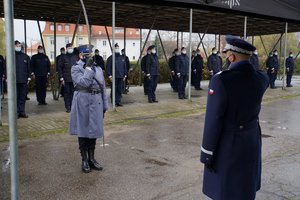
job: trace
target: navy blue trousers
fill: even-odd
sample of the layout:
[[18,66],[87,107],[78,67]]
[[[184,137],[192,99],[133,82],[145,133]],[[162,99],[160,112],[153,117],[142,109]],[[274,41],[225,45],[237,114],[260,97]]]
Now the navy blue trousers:
[[47,80],[47,76],[36,76],[35,78],[35,82],[36,96],[38,103],[46,103],[45,98],[46,100],[46,94]]
[[293,71],[289,71],[288,73],[287,71],[287,79],[286,80],[287,86],[290,86],[291,84],[291,80],[293,75]]
[[178,97],[180,98],[184,98],[185,96],[185,90],[188,77],[187,75],[181,75],[178,79]]
[[27,91],[27,83],[17,83],[17,112],[20,115],[25,115],[25,107]]
[[148,77],[147,80],[148,78],[147,82],[148,90],[147,89],[148,99],[150,101],[154,101],[156,100],[156,96],[155,92],[157,87],[158,79],[159,76],[158,75],[154,75],[149,79]]
[[[115,87],[115,103],[117,104],[121,103],[122,94],[124,86],[124,83],[123,78],[116,78]],[[112,83],[111,85],[111,95],[110,93],[111,100],[112,102]]]
[[74,87],[73,82],[65,82],[64,89],[64,99],[65,107],[67,110],[71,109],[73,97],[74,91]]

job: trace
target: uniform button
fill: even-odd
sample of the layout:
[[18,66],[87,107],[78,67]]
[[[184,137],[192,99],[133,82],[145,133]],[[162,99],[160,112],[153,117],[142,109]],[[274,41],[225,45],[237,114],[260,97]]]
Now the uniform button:
[[243,129],[245,127],[241,125],[241,126],[238,127],[241,129]]

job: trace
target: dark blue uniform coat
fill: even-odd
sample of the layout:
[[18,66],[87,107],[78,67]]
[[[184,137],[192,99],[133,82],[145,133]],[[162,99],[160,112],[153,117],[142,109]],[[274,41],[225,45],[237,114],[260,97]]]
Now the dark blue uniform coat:
[[253,54],[250,58],[250,62],[253,66],[255,70],[259,70],[259,60],[257,55],[255,54]]
[[[261,171],[261,131],[258,120],[258,116],[260,112],[262,98],[264,93],[268,86],[268,76],[263,72],[254,70],[253,66],[247,61],[243,61],[232,64],[229,69],[214,76],[211,81],[208,96],[205,122],[201,152],[201,162],[205,164],[203,184],[203,193],[215,200],[254,200],[256,191],[260,189]],[[215,171],[209,170],[208,165],[214,166]]]
[[[200,83],[202,79],[203,65],[203,59],[201,55],[197,55],[197,57],[196,55],[192,62],[192,70],[195,75],[195,78],[194,85],[196,89],[200,89]],[[196,69],[196,73],[195,71]]]
[[291,86],[291,80],[293,75],[294,69],[294,58],[292,57],[288,57],[286,60],[286,66],[287,80],[286,79],[287,86]]
[[146,58],[145,75],[150,74],[150,78],[148,75],[146,79],[147,83],[147,87],[148,101],[156,101],[156,94],[155,94],[157,86],[159,76],[160,72],[158,56],[156,54],[150,53]]
[[209,71],[213,71],[213,74],[215,74],[221,71],[222,69],[222,62],[220,62],[220,58],[217,54],[213,54],[208,57],[207,66]]

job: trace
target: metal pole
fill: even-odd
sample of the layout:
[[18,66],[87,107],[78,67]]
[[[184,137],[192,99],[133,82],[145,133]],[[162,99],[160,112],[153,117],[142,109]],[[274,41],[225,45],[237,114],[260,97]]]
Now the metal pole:
[[24,19],[24,41],[25,45],[24,50],[25,50],[25,54],[27,54],[27,30],[26,23],[26,19]]
[[105,29],[108,40],[110,47],[112,53],[113,51],[113,50],[110,38],[108,31],[107,26],[105,26]]
[[244,21],[244,39],[246,42],[247,38],[247,16],[245,16]]
[[183,46],[183,32],[181,32],[181,49]]
[[[116,82],[115,81],[115,48],[111,48],[113,49],[112,54],[112,72],[113,76],[112,87],[112,98],[113,110],[116,111],[115,102],[115,86]],[[115,44],[115,2],[112,2],[112,42],[114,46]]]
[[203,44],[203,40],[206,33],[205,32],[201,38],[201,34],[199,32],[198,35],[200,39],[200,41],[197,46],[197,48],[198,50],[201,44],[202,42]]
[[158,35],[161,45],[164,55],[167,65],[168,65],[168,61],[164,46],[162,42],[162,40],[158,29],[157,31]]
[[[38,20],[37,23],[38,27],[41,40],[44,52],[46,54],[44,43],[44,41],[42,35],[40,24],[40,23]],[[31,48],[32,48],[32,47],[31,46]]]
[[80,0],[84,15],[86,23],[88,34],[89,50],[89,55],[90,55],[92,54],[91,49],[91,31],[89,23],[88,17],[85,6],[83,0]]
[[221,53],[221,35],[219,35],[218,38],[218,48]]
[[217,35],[215,33],[215,47],[217,47]]
[[75,38],[77,31],[81,16],[82,11],[80,11],[78,16],[75,28],[73,34],[71,43],[73,46]]
[[268,52],[265,45],[261,35],[260,34],[260,39],[264,49],[267,56],[269,56]]
[[280,66],[282,66],[281,63],[282,58],[281,60],[282,54],[282,37],[280,38],[279,47],[279,57],[278,55],[279,59],[278,63],[279,61],[279,65],[277,77],[280,81]]
[[192,54],[192,34],[193,18],[193,9],[190,9],[190,25],[189,40],[189,80],[188,84],[189,82],[188,89],[188,98],[191,102],[191,66],[192,62],[191,58]]
[[54,62],[55,66],[59,63],[56,63],[56,53],[57,44],[57,40],[56,36],[57,38],[56,27],[56,18],[54,18]]
[[255,36],[252,36],[252,45],[254,45],[254,42]]
[[146,38],[145,42],[141,51],[140,54],[138,61],[139,64],[140,61],[142,56],[143,50],[144,52],[145,47],[147,44],[150,34],[152,30],[152,26],[151,29],[150,28]]
[[287,55],[287,35],[288,27],[288,23],[286,23],[285,30],[285,34],[284,49],[284,63],[283,76],[282,81],[283,79],[283,84],[282,88],[284,91],[285,87],[285,74],[286,64],[285,60]]
[[[140,66],[138,67],[139,75],[139,85],[142,86],[142,78],[141,65],[139,65],[139,62],[137,66]],[[142,52],[142,29],[140,29],[140,52]]]
[[17,131],[17,126],[16,115],[17,111],[16,107],[17,103],[16,98],[16,82],[15,71],[16,73],[15,64],[15,58],[14,45],[13,47],[14,41],[14,32],[13,28],[14,20],[13,22],[14,14],[13,1],[9,0],[4,0],[4,9],[5,23],[6,45],[6,55],[7,57],[6,62],[7,66],[8,84],[8,99],[9,133],[10,156],[11,168],[11,200],[19,200],[19,184],[18,161],[18,154]]
[[[126,28],[124,26],[124,50],[126,56]],[[127,65],[127,67],[128,67],[128,66]]]
[[179,32],[177,30],[177,50],[179,47]]

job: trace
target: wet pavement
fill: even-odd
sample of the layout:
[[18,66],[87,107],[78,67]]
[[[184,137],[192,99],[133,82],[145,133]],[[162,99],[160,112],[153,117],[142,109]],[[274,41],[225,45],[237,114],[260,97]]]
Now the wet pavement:
[[[117,112],[110,111],[105,117],[106,149],[102,148],[101,139],[97,142],[96,157],[105,166],[102,172],[94,171],[88,174],[81,173],[80,168],[81,161],[76,137],[67,135],[68,114],[64,112],[62,100],[56,101],[48,100],[49,106],[37,106],[34,100],[34,93],[30,95],[31,99],[27,104],[29,119],[18,120],[18,125],[20,137],[19,146],[20,168],[20,199],[37,200],[51,199],[58,200],[135,200],[209,200],[201,193],[203,165],[199,163],[200,146],[202,135],[207,88],[207,82],[203,84],[204,91],[192,91],[192,102],[179,100],[176,94],[171,92],[167,84],[159,85],[158,92],[159,104],[146,104],[147,99],[142,94],[142,89],[138,87],[130,89],[130,93],[124,96],[124,107],[118,108]],[[264,101],[260,118],[263,134],[263,165],[262,188],[257,195],[257,200],[300,200],[300,131],[298,127],[300,107],[300,80],[294,83],[295,87],[284,90],[279,89],[267,91]],[[4,126],[0,128],[0,158],[2,163],[0,175],[0,200],[10,199],[10,192],[9,169],[4,161],[8,157],[6,133],[7,135],[6,116],[4,112]]]

